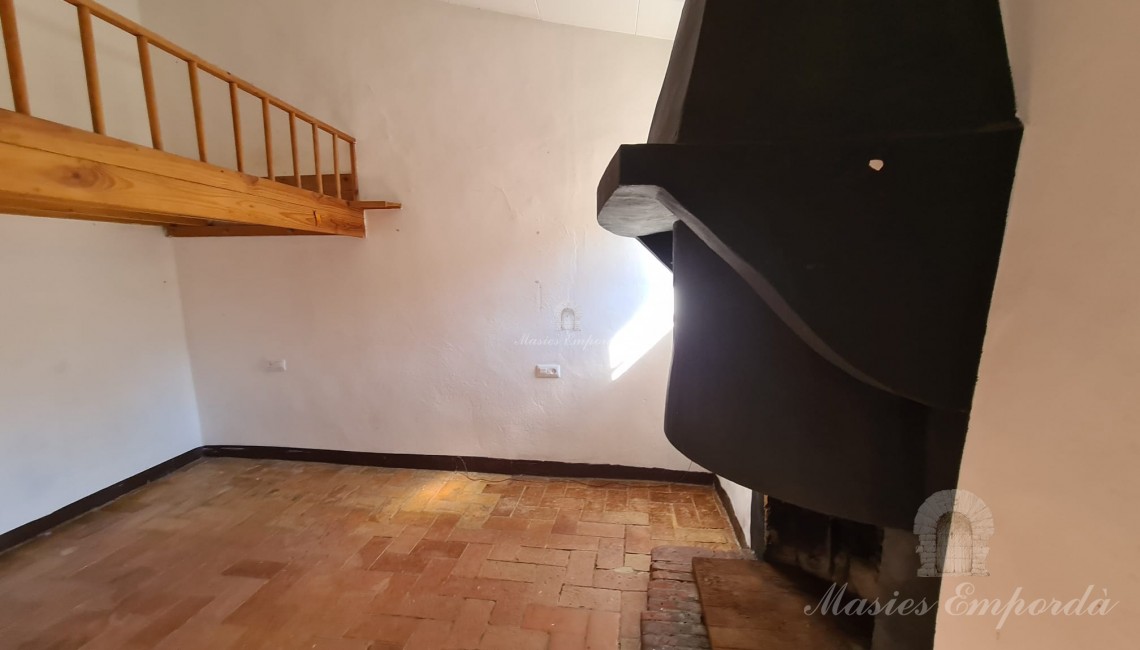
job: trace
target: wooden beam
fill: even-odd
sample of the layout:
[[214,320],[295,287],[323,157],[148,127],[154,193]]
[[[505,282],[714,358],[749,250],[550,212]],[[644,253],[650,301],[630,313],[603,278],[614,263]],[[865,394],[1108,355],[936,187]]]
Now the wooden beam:
[[281,201],[307,204],[315,202],[325,211],[334,212],[347,209],[347,203],[303,188],[299,189],[280,182],[274,182],[165,152],[157,152],[147,147],[69,127],[46,120],[17,114],[0,108],[0,143],[14,144],[69,155],[81,152],[80,159],[90,155],[92,160],[126,168],[208,185],[217,185],[233,189],[239,189],[253,185],[261,192]]
[[185,226],[204,226],[210,224],[209,220],[125,212],[108,209],[98,210],[98,214],[88,211],[80,211],[73,207],[62,208],[55,204],[34,199],[25,199],[5,203],[4,210],[23,216],[54,218],[151,226],[175,224]]
[[355,209],[364,210],[387,210],[402,209],[402,204],[397,202],[379,201],[349,201],[349,206]]
[[139,221],[158,215],[173,223],[183,218],[285,228],[317,233],[364,237],[363,211],[349,206],[347,202],[278,183],[5,110],[0,110],[0,170],[0,213],[52,209],[84,215],[123,217]]
[[65,207],[79,215],[88,214],[99,216],[115,213],[146,222],[153,222],[152,215],[162,215],[175,221],[183,217],[292,228],[314,232],[363,236],[363,217],[347,220],[321,211],[312,206],[280,203],[257,195],[256,188],[236,191],[210,186],[31,149],[0,145],[0,166],[9,171],[0,176],[0,212],[24,213],[26,204]]
[[167,236],[174,237],[222,237],[245,236],[298,236],[327,235],[327,233],[317,233],[289,228],[280,228],[265,226],[234,224],[218,222],[206,225],[169,225],[165,228]]

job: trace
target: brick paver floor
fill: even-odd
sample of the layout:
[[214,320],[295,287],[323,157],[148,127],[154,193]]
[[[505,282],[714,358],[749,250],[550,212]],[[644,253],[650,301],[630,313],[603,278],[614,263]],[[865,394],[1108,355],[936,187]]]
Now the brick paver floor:
[[271,461],[206,459],[0,556],[0,647],[24,649],[288,649],[325,650],[458,649],[548,650],[639,648],[641,612],[646,609],[651,550],[658,545],[683,545],[719,550],[737,549],[723,506],[710,486],[513,477]]

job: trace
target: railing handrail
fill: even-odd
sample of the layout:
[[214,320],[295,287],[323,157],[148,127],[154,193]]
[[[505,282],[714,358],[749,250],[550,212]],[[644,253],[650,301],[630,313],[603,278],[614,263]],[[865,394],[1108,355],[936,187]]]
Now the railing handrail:
[[[280,183],[274,173],[273,148],[270,110],[275,106],[288,115],[294,185],[301,188],[296,121],[301,121],[310,125],[312,132],[315,185],[318,194],[325,194],[321,165],[320,136],[321,131],[331,135],[335,198],[350,199],[355,197],[344,197],[340,174],[340,141],[347,143],[349,150],[350,175],[354,192],[359,190],[355,138],[276,97],[247,81],[207,61],[156,33],[92,0],[62,0],[77,8],[80,35],[93,131],[101,135],[106,134],[92,18],[97,18],[135,37],[137,42],[153,149],[164,150],[150,54],[151,45],[187,63],[199,160],[207,162],[206,134],[198,73],[205,72],[228,85],[237,168],[240,173],[245,170],[239,100],[240,90],[260,100],[264,132],[267,178]],[[0,20],[16,111],[31,116],[27,86],[13,0],[0,0]]]
[[24,68],[22,53],[16,21],[13,0],[0,0],[0,18],[5,50],[13,96],[16,111],[25,114],[30,112],[28,99],[27,84]]
[[355,138],[340,130],[259,88],[253,84],[207,61],[156,33],[92,0],[62,0],[77,7],[85,7],[96,17],[136,37],[145,38],[149,43],[187,63],[196,63],[198,68],[227,83],[233,83],[246,92],[260,99],[266,99],[271,104],[349,143],[355,143]]

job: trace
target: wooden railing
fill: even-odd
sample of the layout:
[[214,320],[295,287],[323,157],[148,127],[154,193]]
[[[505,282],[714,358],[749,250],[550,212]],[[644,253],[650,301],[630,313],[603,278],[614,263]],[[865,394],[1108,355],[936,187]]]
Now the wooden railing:
[[[159,35],[91,0],[62,0],[76,7],[93,132],[104,135],[106,128],[93,29],[93,17],[136,37],[152,146],[156,150],[163,150],[163,140],[151,59],[151,47],[157,48],[187,63],[198,157],[203,162],[209,162],[199,74],[205,73],[228,84],[237,170],[242,173],[246,170],[239,102],[243,92],[260,100],[264,135],[267,179],[276,181],[272,137],[271,108],[276,107],[288,115],[294,186],[302,187],[297,122],[309,125],[312,134],[316,192],[351,201],[355,196],[345,196],[341,175],[340,142],[348,144],[351,188],[359,189],[355,138],[275,97],[246,81],[210,63]],[[0,20],[16,112],[32,116],[14,5],[14,0],[0,0]],[[321,166],[320,143],[322,131],[332,138],[332,159],[334,186],[326,191]]]

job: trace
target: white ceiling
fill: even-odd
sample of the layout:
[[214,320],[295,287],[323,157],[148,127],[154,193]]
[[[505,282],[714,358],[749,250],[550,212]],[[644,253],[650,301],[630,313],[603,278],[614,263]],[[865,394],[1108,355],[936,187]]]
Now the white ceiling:
[[674,37],[685,0],[443,0],[450,3],[556,23],[670,40]]

